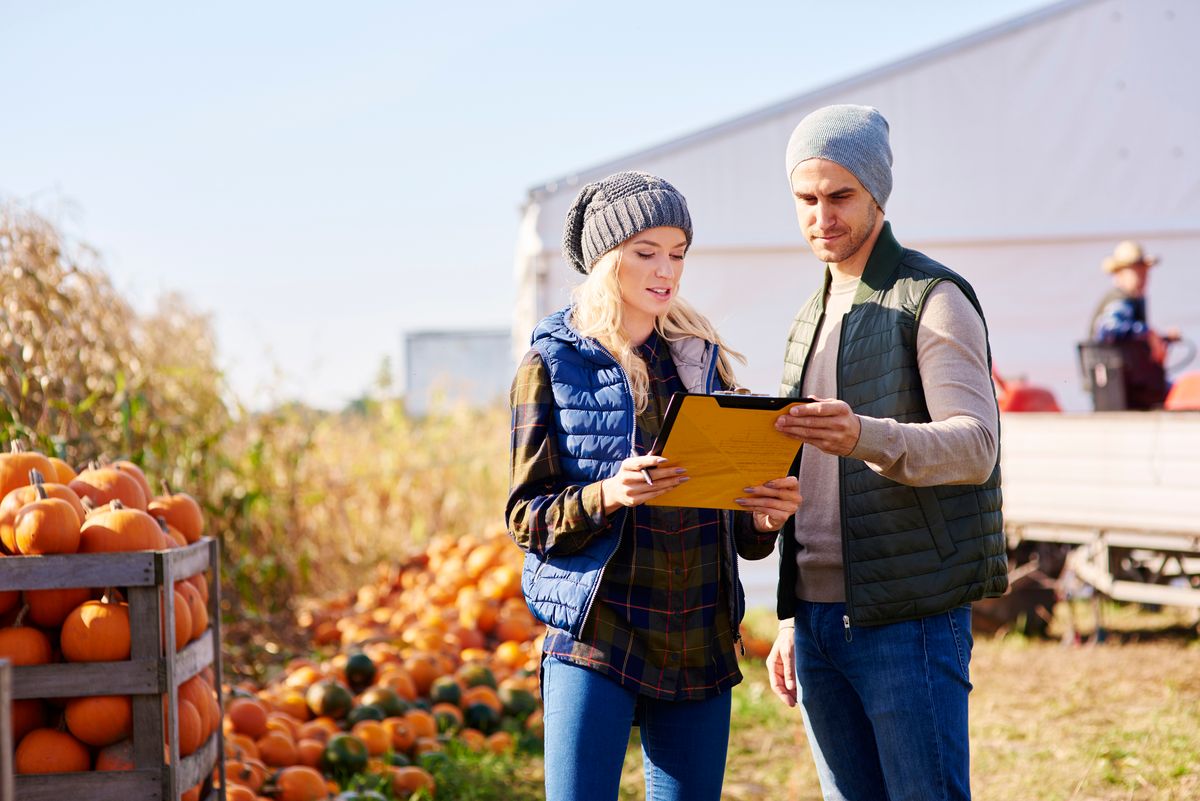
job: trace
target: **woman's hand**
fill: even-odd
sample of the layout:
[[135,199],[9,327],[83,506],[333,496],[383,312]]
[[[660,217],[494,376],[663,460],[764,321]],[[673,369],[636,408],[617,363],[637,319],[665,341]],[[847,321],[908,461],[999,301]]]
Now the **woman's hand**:
[[753,512],[755,528],[761,532],[770,532],[779,530],[789,518],[795,514],[803,500],[798,489],[798,478],[793,475],[769,481],[762,485],[744,489],[751,497],[740,498],[734,501],[747,510]]
[[647,455],[630,457],[624,460],[616,474],[600,482],[602,499],[606,515],[620,508],[637,506],[662,495],[689,479],[685,474],[687,469],[673,467],[669,468],[657,467],[668,460],[660,456]]

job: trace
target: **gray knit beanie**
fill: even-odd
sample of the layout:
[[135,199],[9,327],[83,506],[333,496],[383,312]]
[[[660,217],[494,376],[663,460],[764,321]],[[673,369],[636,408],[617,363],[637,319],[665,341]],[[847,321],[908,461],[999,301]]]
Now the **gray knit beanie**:
[[867,106],[846,104],[827,106],[813,111],[800,122],[791,135],[786,149],[786,165],[789,181],[796,166],[805,160],[819,158],[835,162],[853,174],[874,198],[880,208],[885,208],[892,186],[892,154],[889,143],[889,124],[876,108]]
[[586,185],[580,190],[567,214],[563,238],[563,252],[569,263],[582,274],[588,274],[602,255],[641,231],[660,226],[676,227],[684,231],[688,247],[692,240],[692,225],[685,198],[668,182],[663,179],[643,172],[624,171]]

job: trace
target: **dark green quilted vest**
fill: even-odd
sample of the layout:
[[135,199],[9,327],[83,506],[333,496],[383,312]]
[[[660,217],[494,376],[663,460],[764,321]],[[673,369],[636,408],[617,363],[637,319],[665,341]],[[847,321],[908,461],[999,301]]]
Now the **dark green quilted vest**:
[[[858,625],[877,625],[936,614],[981,598],[1003,594],[1007,586],[1006,545],[1002,522],[999,460],[986,484],[909,487],[880,476],[859,460],[839,458],[844,571],[850,623]],[[837,361],[838,396],[859,414],[909,423],[930,422],[917,364],[916,338],[918,322],[926,296],[939,281],[954,281],[983,317],[982,309],[972,288],[963,278],[920,253],[900,246],[885,223],[867,264],[851,309],[844,318]],[[824,312],[824,287],[802,307],[789,334],[781,395],[799,398],[811,346]],[[780,620],[795,615],[796,545],[793,520],[783,530],[778,606]]]

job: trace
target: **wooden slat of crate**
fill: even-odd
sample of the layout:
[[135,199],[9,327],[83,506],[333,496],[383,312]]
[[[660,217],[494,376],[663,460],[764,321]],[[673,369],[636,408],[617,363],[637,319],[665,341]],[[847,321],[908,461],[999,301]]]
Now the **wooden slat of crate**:
[[84,555],[14,556],[0,559],[0,585],[7,590],[61,589],[84,587],[109,587],[154,586],[156,579],[155,552],[144,552],[88,554]]
[[0,586],[6,590],[61,589],[84,587],[141,587],[154,586],[162,580],[158,566],[160,556],[172,565],[172,571],[176,580],[195,575],[210,567],[212,538],[204,538],[196,543],[180,548],[161,552],[145,551],[140,552],[8,557],[0,560]]
[[[212,662],[215,676],[214,682],[220,710],[224,709],[221,697],[223,677],[222,661],[220,657],[221,631],[220,584],[221,580],[219,551],[216,539],[209,542],[209,616],[212,633],[211,641],[215,652]],[[218,722],[215,733],[216,747],[215,759],[219,781],[216,794],[209,795],[214,801],[226,801],[225,789],[227,785],[224,756],[223,729],[222,723]]]
[[14,745],[12,741],[11,708],[11,666],[7,660],[0,660],[0,801],[12,801],[14,793],[12,756]]
[[71,798],[86,799],[92,801],[163,801],[163,794],[160,770],[136,769],[132,771],[110,772],[72,773],[19,776],[16,784],[20,801],[64,801]]
[[217,760],[218,748],[222,747],[219,736],[215,734],[195,752],[180,761],[181,768],[177,771],[179,790],[187,790],[199,783],[211,774]]
[[105,695],[130,695],[162,692],[165,687],[157,659],[142,659],[118,662],[78,663],[27,666],[16,669],[13,684],[14,699],[59,698],[96,694],[99,687]]
[[[91,801],[139,801],[153,799],[160,801],[163,797],[162,783],[156,771],[135,770],[118,772],[89,772],[36,776],[23,776],[19,778],[20,801],[60,801],[75,793]],[[178,773],[180,786],[186,789],[196,785],[212,772],[218,750],[218,738],[214,735],[196,752],[182,759]]]
[[211,626],[199,637],[188,645],[176,655],[175,662],[174,681],[176,687],[198,674],[207,666],[214,663],[214,641],[217,637],[215,632]]

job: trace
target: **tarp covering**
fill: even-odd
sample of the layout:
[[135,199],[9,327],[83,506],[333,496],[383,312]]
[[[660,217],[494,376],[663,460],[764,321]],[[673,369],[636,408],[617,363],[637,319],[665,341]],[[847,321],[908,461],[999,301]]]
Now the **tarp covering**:
[[1119,239],[1136,238],[1163,261],[1152,272],[1148,303],[1155,327],[1179,326],[1191,339],[1200,339],[1200,101],[1193,80],[1200,72],[1200,4],[1175,0],[1071,0],[877,70],[529,191],[516,258],[518,301],[513,325],[514,351],[522,354],[536,320],[567,302],[569,287],[579,278],[557,251],[565,212],[581,184],[620,169],[642,169],[665,176],[687,196],[696,231],[681,289],[750,360],[738,374],[747,386],[766,393],[777,389],[785,334],[795,312],[819,282],[822,267],[810,253],[798,230],[783,168],[784,146],[793,127],[810,110],[830,103],[853,102],[877,106],[891,123],[895,186],[886,213],[899,240],[958,270],[976,286],[987,314],[997,367],[1008,377],[1022,376],[1053,390],[1065,408],[1087,409],[1074,353],[1096,302],[1109,286],[1099,264]]

